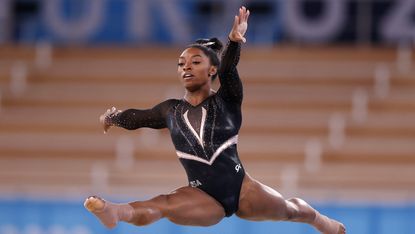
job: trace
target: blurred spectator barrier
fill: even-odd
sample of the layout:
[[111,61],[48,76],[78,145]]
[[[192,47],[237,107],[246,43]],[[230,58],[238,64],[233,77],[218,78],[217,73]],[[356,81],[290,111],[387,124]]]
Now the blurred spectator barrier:
[[[110,234],[132,233],[136,234],[145,233],[204,234],[212,233],[245,234],[253,233],[258,234],[275,233],[308,234],[313,234],[317,233],[314,229],[304,224],[284,222],[252,222],[243,220],[236,217],[226,218],[218,224],[211,227],[188,227],[175,225],[165,219],[145,227],[137,227],[127,224],[122,224],[112,230],[107,229],[91,214],[82,207],[83,200],[76,201],[40,200],[2,200],[0,202],[0,234],[92,234],[96,233],[103,234]],[[348,233],[359,234],[388,234],[392,233],[407,234],[415,233],[415,226],[413,219],[415,212],[415,205],[411,204],[401,205],[326,205],[316,205],[321,212],[342,220],[348,228]]]

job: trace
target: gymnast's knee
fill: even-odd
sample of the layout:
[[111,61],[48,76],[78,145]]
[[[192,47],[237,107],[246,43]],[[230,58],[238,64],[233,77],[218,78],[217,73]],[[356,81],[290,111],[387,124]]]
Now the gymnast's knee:
[[301,206],[305,203],[302,199],[298,198],[291,198],[286,201],[288,201],[296,205],[297,206]]
[[134,210],[134,217],[131,223],[138,226],[144,226],[152,223],[162,218],[163,218],[163,214],[162,209],[163,206],[166,206],[167,195],[160,195],[148,201],[142,202],[137,202],[133,204]]
[[293,204],[294,207],[293,212],[289,212],[291,213],[289,218],[292,219],[296,219],[301,218],[302,220],[306,220],[310,222],[312,222],[314,219],[316,215],[315,210],[303,200],[299,198],[291,198],[287,200],[289,203]]
[[132,221],[133,224],[139,226],[143,226],[148,225],[158,220],[162,217],[160,210],[153,208],[141,208],[143,209],[136,210],[135,215]]

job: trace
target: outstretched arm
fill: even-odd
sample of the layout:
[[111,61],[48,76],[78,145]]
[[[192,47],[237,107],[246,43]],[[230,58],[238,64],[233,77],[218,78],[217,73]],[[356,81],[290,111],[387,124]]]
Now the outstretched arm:
[[239,9],[239,15],[236,15],[234,19],[234,23],[231,31],[229,34],[229,39],[232,41],[241,43],[241,42],[245,43],[246,42],[246,38],[244,37],[248,27],[248,20],[250,13],[249,9],[248,11],[244,6]]
[[241,81],[236,67],[239,61],[241,44],[242,43],[246,42],[245,35],[248,26],[247,22],[249,17],[250,12],[244,7],[239,8],[239,15],[235,16],[234,23],[231,31],[229,34],[229,41],[222,55],[221,64],[218,74],[220,79],[221,87],[218,92],[220,94],[227,100],[236,102],[241,103],[243,96],[243,89]]
[[113,106],[112,109],[108,109],[104,114],[100,116],[100,121],[104,129],[105,134],[111,126],[115,126],[124,128],[130,130],[139,129],[137,128],[146,127],[156,129],[166,128],[166,122],[165,118],[167,110],[169,106],[170,101],[168,100],[157,105],[151,109],[139,110],[141,109],[128,109],[124,111],[118,110]]

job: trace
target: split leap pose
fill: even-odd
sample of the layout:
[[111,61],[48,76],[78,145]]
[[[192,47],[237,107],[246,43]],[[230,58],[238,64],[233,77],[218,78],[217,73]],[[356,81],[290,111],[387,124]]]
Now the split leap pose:
[[[185,49],[178,59],[178,76],[185,89],[184,99],[169,99],[149,109],[130,109],[123,111],[112,108],[100,117],[105,133],[112,125],[131,130],[146,127],[156,129],[168,128],[179,159],[187,173],[189,184],[168,194],[158,196],[146,201],[138,201],[122,204],[112,203],[96,196],[88,197],[83,205],[98,218],[108,228],[116,227],[117,222],[122,221],[140,226],[152,223],[162,218],[166,218],[175,223],[182,225],[205,226],[214,225],[224,218],[234,214],[243,219],[260,221],[261,220],[290,221],[307,223],[313,226],[323,234],[345,234],[344,225],[319,213],[304,201],[298,198],[284,199],[278,192],[254,179],[246,173],[238,155],[237,148],[238,134],[242,121],[241,108],[243,96],[243,87],[236,68],[240,57],[241,43],[246,42],[245,35],[248,25],[249,10],[242,6],[235,18],[228,42],[220,60],[218,55],[223,47],[218,39],[199,40]],[[220,86],[217,92],[211,89],[211,81],[219,76]]]

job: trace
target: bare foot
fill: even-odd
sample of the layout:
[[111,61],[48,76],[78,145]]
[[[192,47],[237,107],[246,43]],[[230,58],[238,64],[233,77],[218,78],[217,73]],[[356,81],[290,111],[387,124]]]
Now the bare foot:
[[89,211],[95,215],[107,228],[113,228],[117,225],[118,219],[117,214],[117,210],[115,206],[114,207],[109,203],[104,200],[103,199],[96,196],[91,196],[86,199],[84,203],[84,207]]
[[338,234],[345,234],[346,233],[346,229],[344,225],[341,223],[339,223],[339,229]]
[[88,211],[93,212],[99,212],[103,211],[103,210],[105,206],[105,202],[104,200],[100,198],[95,196],[91,196],[86,199],[84,203],[84,206]]
[[346,233],[345,226],[341,223],[317,212],[313,224],[321,233],[326,234],[344,234]]
[[[338,228],[336,228],[332,231],[328,232],[323,232],[323,234],[345,234],[346,232],[345,226],[341,223],[335,220],[331,219],[332,225],[329,226],[336,227]],[[337,232],[333,231],[336,230],[337,230]]]

